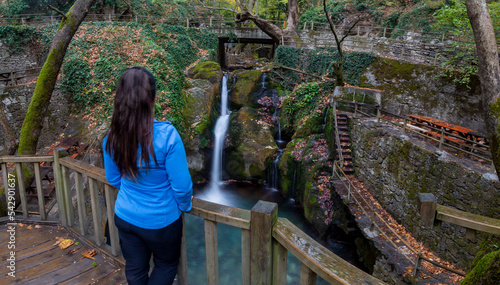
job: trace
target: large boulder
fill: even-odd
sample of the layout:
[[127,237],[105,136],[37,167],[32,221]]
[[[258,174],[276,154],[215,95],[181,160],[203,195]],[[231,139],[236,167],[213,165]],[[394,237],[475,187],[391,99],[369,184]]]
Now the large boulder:
[[220,83],[222,76],[222,71],[219,65],[214,62],[204,62],[193,67],[188,70],[187,74],[196,78],[188,79],[188,88],[185,92],[185,106],[183,110],[183,120],[185,132],[183,138],[187,156],[188,166],[194,181],[201,181],[206,174],[205,172],[208,168],[208,164],[205,158],[206,148],[211,138],[211,131],[217,118],[217,103],[219,95]]
[[222,71],[220,65],[216,62],[206,61],[193,66],[186,70],[185,74],[188,78],[197,79],[205,79],[209,80],[212,84],[216,84],[220,83],[222,76]]
[[259,90],[262,76],[262,72],[258,70],[237,70],[230,74],[228,82],[231,83],[236,80],[235,84],[230,86],[231,87],[229,97],[230,102],[232,110],[238,109],[244,106],[258,107],[259,105],[257,102],[260,97],[257,91]]
[[278,148],[274,139],[271,133],[270,126],[259,119],[259,115],[257,109],[246,106],[231,114],[228,135],[228,147],[226,151],[227,156],[227,160],[225,169],[230,178],[238,180],[244,180],[257,181],[265,179],[267,166],[272,160],[274,154]]

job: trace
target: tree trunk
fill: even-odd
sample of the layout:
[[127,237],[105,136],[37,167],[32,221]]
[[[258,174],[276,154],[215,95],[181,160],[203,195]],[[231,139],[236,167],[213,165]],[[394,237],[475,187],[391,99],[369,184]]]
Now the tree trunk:
[[272,38],[276,45],[284,44],[285,43],[294,46],[297,38],[298,38],[297,28],[299,19],[297,0],[289,0],[289,6],[287,28],[283,29],[267,20],[254,15],[248,11],[236,14],[235,20],[236,24],[250,20],[254,22],[261,30]]
[[484,118],[485,122],[494,163],[496,170],[500,170],[500,132],[499,128],[500,108],[500,66],[495,36],[491,19],[485,0],[466,0],[467,13],[473,29],[478,58],[478,73],[481,85],[481,94]]
[[19,155],[28,155],[35,154],[38,141],[42,128],[42,122],[50,102],[53,90],[67,49],[71,41],[79,26],[87,14],[94,0],[77,0],[62,20],[53,41],[46,61],[41,69],[29,107],[21,129],[18,152]]
[[1,103],[0,104],[0,126],[4,135],[4,154],[9,155],[14,155],[16,151],[18,144],[16,137],[8,121],[4,111],[5,110],[5,106]]

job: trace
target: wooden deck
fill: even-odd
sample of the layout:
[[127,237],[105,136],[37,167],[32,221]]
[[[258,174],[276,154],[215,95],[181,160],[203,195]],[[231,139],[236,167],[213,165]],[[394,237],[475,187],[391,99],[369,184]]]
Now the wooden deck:
[[[10,253],[9,245],[10,235],[7,223],[0,223],[0,284],[92,284],[96,283],[105,284],[127,284],[122,265],[69,230],[64,227],[56,225],[49,225],[19,224],[15,229],[15,277],[9,276],[10,269],[8,269]],[[77,243],[64,250],[56,245],[57,237],[70,238]],[[82,257],[82,253],[93,248],[99,253],[94,256],[95,260]]]

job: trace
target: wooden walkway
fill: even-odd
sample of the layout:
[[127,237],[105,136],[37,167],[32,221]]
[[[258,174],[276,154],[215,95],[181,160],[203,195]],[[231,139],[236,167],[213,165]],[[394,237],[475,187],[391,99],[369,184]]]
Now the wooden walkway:
[[[15,229],[15,277],[7,275],[10,271],[8,267],[11,249],[9,247],[10,234],[6,223],[0,223],[0,284],[31,284],[35,285],[46,284],[126,284],[126,280],[123,266],[97,248],[94,247],[66,228],[56,225],[49,225],[19,224]],[[65,250],[56,245],[57,237],[71,239],[76,242]],[[82,252],[94,249],[98,252],[94,260],[82,257]]]

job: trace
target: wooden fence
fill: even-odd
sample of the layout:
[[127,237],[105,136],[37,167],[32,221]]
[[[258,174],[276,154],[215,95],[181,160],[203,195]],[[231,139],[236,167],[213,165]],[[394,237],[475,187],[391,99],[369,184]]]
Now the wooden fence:
[[[218,284],[219,274],[218,261],[217,224],[221,223],[241,229],[242,284],[286,284],[287,252],[291,253],[302,262],[300,284],[315,284],[317,275],[331,284],[386,284],[355,267],[331,252],[307,235],[286,219],[277,217],[277,204],[260,200],[250,211],[194,199],[193,208],[188,214],[204,218],[207,276],[207,285]],[[56,149],[53,156],[0,156],[0,161],[5,189],[8,189],[9,168],[15,166],[21,203],[23,221],[58,222],[97,246],[111,256],[120,257],[118,233],[114,223],[114,204],[118,190],[106,181],[104,169],[96,167],[68,157],[64,149]],[[40,163],[52,163],[56,187],[56,196],[59,213],[58,219],[50,218],[43,203]],[[27,199],[23,182],[23,169],[33,167],[39,204],[39,212],[28,212]],[[179,284],[188,285],[185,233],[184,233],[181,251],[181,258],[178,273]],[[87,194],[90,198],[91,215],[87,215],[84,198]],[[107,223],[109,231],[109,246],[105,240],[104,229]],[[88,235],[87,218],[93,226],[93,235]],[[98,200],[103,196],[106,202],[104,206]],[[72,200],[76,195],[76,205]],[[105,213],[100,212],[105,207]],[[4,191],[7,198],[8,192]]]

